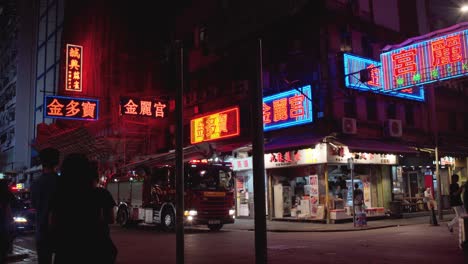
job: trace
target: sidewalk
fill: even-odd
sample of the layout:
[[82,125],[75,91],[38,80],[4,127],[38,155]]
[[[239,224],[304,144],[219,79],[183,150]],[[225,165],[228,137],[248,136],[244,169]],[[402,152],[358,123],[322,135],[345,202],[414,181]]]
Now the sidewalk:
[[31,250],[15,245],[13,245],[13,250],[12,254],[9,254],[7,258],[7,262],[5,263],[32,263],[37,260],[35,251]]
[[[267,220],[267,231],[272,232],[334,232],[353,231],[368,230],[382,228],[412,225],[426,224],[429,225],[429,216],[423,216],[419,217],[394,219],[384,219],[367,221],[367,227],[354,227],[352,222],[332,224],[328,224],[308,222],[278,221],[271,221]],[[224,225],[223,230],[241,230],[254,231],[254,219],[236,219],[234,224]],[[439,225],[444,225],[454,217],[454,214],[448,214],[443,216],[444,220],[438,220]]]

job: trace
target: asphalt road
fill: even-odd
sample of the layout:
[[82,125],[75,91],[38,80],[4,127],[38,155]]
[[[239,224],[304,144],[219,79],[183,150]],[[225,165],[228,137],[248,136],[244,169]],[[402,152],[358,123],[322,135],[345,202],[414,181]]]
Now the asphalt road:
[[[457,264],[468,263],[468,259],[458,247],[458,235],[455,229],[453,234],[448,231],[446,226],[414,225],[363,231],[347,232],[309,232],[281,233],[269,232],[267,236],[268,244],[268,263],[373,263],[412,263],[435,263],[440,264],[444,263]],[[255,263],[255,253],[254,232],[250,231],[231,230],[212,233],[204,229],[186,230],[185,241],[185,263],[195,264],[222,263]],[[124,229],[117,227],[112,227],[112,238],[119,250],[118,263],[175,263],[175,234],[165,232],[152,228],[136,228]],[[19,247],[34,249],[33,235],[28,235],[19,238],[16,244]],[[36,263],[33,258],[18,263]]]

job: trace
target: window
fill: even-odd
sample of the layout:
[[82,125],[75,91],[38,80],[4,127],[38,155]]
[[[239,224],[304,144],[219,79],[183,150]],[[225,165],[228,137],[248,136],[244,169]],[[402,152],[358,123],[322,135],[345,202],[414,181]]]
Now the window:
[[410,126],[414,126],[414,112],[413,105],[407,104],[409,105],[405,105],[405,116],[406,124]]
[[448,129],[451,131],[455,131],[457,130],[456,117],[456,113],[454,112],[449,112],[448,115]]
[[370,38],[367,36],[362,36],[361,41],[363,55],[366,57],[371,58],[373,57],[373,50]]
[[344,102],[344,116],[346,117],[355,118],[356,116],[356,101],[354,96],[349,96],[351,97],[346,98]]
[[393,103],[388,103],[387,108],[387,118],[390,119],[396,119],[396,104],[392,102]]
[[366,103],[367,119],[371,121],[373,121],[377,120],[377,106],[376,99],[372,97],[368,97],[370,98],[366,98]]
[[350,31],[347,26],[343,26],[345,27],[340,28],[340,50],[344,52],[351,52],[352,50],[352,35]]

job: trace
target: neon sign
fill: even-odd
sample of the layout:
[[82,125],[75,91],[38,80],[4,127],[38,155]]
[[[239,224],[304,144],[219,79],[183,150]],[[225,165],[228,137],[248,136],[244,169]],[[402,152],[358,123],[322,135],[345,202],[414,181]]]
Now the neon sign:
[[99,100],[95,99],[83,98],[79,98],[59,96],[45,96],[44,111],[44,118],[57,118],[61,119],[82,120],[94,121],[99,119],[98,118]]
[[263,98],[263,115],[264,131],[272,130],[287,127],[309,123],[313,121],[312,99],[311,86],[309,85],[301,88],[291,90]]
[[166,117],[168,113],[168,106],[167,102],[163,100],[145,99],[138,98],[132,97],[121,97],[119,106],[121,115],[141,116],[145,117],[162,118]]
[[382,53],[381,55],[382,69],[382,80],[384,91],[390,91],[399,90],[407,88],[458,77],[468,74],[468,29],[462,31],[454,32],[417,43]]
[[66,47],[66,79],[65,84],[66,82],[65,91],[82,92],[82,51],[83,47],[81,46],[71,44],[67,44]]
[[[346,87],[363,91],[370,91],[376,93],[382,93],[383,95],[387,95],[411,100],[424,101],[424,90],[422,86],[412,87],[394,91],[382,92],[382,78],[381,64],[380,62],[350,54],[344,54],[344,63],[345,85]],[[366,82],[360,82],[360,71],[366,69],[370,71],[370,81]]]
[[239,107],[235,107],[233,108],[227,109],[213,114],[207,115],[197,118],[191,120],[190,125],[191,144],[193,144],[205,141],[209,141],[229,137],[238,136],[240,133]]

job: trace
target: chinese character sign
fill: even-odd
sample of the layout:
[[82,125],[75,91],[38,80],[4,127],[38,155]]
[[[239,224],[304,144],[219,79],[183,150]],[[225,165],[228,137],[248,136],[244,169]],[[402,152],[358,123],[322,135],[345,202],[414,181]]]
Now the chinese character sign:
[[197,118],[191,120],[190,125],[191,143],[193,144],[201,142],[236,136],[240,134],[239,111],[239,107],[229,109],[225,110],[209,115],[204,116]]
[[84,120],[89,120],[91,121],[98,120],[99,102],[97,99],[81,98],[58,96],[46,96],[44,106],[44,118],[59,118],[63,119]]
[[[382,92],[383,86],[381,81],[382,79],[381,63],[377,61],[361,57],[351,54],[344,54],[343,58],[344,64],[345,86],[348,88],[365,91],[378,92]],[[383,93],[385,95],[419,101],[424,101],[424,90],[421,85],[417,87],[411,87],[400,90],[390,91]],[[364,69],[369,69],[371,78],[368,82],[364,83],[360,81],[360,71]],[[401,73],[401,68],[398,69]]]
[[291,90],[281,93],[263,98],[263,115],[264,131],[271,130],[313,122],[312,99],[311,85],[308,85],[300,88]]
[[160,118],[164,118],[168,115],[169,107],[168,102],[164,100],[146,99],[137,98],[131,97],[120,97],[120,111],[121,115],[126,115],[147,117]]
[[468,29],[461,31],[449,33],[443,36],[434,38],[385,52],[381,54],[382,72],[382,82],[384,90],[388,91],[404,89],[441,80],[459,77],[468,74],[468,37],[467,39]]
[[65,90],[67,91],[82,92],[82,53],[83,47],[77,45],[67,44],[66,49],[66,65],[65,74],[66,72],[65,81]]

